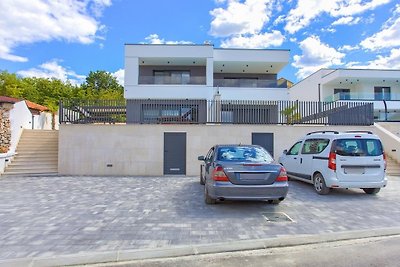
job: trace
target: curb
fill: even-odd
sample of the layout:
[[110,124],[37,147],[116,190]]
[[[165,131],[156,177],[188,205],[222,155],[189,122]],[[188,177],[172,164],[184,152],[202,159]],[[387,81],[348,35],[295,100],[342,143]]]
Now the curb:
[[0,267],[23,267],[27,266],[34,267],[60,266],[120,262],[160,258],[188,256],[194,255],[241,251],[285,247],[323,243],[368,238],[400,235],[400,227],[395,227],[391,228],[386,228],[363,230],[340,232],[315,235],[300,235],[265,239],[245,240],[230,242],[207,244],[145,249],[127,250],[121,250],[109,252],[77,253],[79,254],[62,255],[47,257],[21,258],[19,259],[0,260]]

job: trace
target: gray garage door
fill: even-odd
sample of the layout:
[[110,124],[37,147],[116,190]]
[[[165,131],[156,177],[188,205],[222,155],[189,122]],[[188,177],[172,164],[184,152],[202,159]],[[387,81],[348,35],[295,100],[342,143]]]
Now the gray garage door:
[[273,156],[275,155],[273,154],[274,148],[274,144],[273,133],[252,133],[252,144],[257,145],[259,145],[263,147]]
[[186,133],[176,133],[170,132],[172,133],[164,133],[164,174],[167,175],[186,175]]

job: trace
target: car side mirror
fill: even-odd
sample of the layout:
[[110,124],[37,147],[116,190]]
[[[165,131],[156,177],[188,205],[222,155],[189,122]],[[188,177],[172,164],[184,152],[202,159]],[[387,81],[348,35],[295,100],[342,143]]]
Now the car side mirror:
[[286,155],[288,151],[286,148],[284,151],[283,149],[283,154],[285,154]]
[[198,160],[201,161],[205,161],[205,157],[203,156],[198,156]]

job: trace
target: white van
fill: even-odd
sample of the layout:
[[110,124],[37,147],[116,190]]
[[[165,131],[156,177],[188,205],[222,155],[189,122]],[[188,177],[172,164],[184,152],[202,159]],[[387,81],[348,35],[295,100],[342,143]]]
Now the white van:
[[346,132],[328,131],[319,131],[309,133],[304,137],[295,143],[289,150],[285,150],[283,154],[279,159],[279,163],[285,167],[288,177],[311,183],[319,194],[328,194],[331,188],[361,188],[368,194],[375,194],[379,192],[381,188],[386,186],[387,180],[385,173],[386,167],[386,159],[382,144],[378,136],[368,131],[350,131]]

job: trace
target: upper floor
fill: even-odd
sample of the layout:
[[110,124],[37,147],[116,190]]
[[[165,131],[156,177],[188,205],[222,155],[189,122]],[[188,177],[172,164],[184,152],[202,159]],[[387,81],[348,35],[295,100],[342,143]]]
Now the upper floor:
[[275,95],[281,99],[287,99],[287,80],[278,81],[277,75],[289,62],[289,50],[226,49],[218,49],[210,45],[158,45],[126,44],[125,49],[125,98],[131,99],[140,98],[189,98],[212,99],[215,94],[220,94],[223,99],[248,99],[252,96],[259,100],[260,95],[267,95],[266,90],[270,89],[269,93]]

